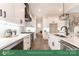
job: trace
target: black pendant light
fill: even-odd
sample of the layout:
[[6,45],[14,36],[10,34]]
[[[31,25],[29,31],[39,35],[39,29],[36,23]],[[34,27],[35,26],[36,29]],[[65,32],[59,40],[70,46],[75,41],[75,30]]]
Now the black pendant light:
[[61,19],[64,20],[65,19],[64,8],[64,2],[63,4],[63,14],[61,15]]
[[64,4],[63,2],[63,13],[60,17],[61,20],[66,20],[69,16],[69,14],[64,12],[65,11]]
[[65,11],[64,8],[65,7],[63,2],[63,15],[63,17],[65,13],[64,12]]

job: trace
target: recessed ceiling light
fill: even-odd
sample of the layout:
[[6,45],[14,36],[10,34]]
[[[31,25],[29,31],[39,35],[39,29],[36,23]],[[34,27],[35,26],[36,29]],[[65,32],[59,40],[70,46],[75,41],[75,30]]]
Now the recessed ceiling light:
[[61,10],[63,9],[59,9],[59,12],[63,11]]
[[41,28],[41,24],[39,22],[37,25],[38,28]]
[[42,9],[38,9],[39,13],[41,10]]
[[75,16],[78,17],[79,17],[79,16]]

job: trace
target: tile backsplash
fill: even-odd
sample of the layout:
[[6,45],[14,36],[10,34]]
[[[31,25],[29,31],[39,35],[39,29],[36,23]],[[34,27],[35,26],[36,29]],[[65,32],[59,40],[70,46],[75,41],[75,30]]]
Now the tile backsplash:
[[20,34],[19,27],[17,24],[12,23],[0,20],[0,37],[3,37],[4,33],[6,29],[16,30],[17,31],[17,35]]

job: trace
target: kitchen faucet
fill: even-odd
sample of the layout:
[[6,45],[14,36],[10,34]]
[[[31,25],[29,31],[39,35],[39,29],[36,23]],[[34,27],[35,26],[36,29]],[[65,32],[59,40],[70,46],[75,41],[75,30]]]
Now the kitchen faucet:
[[68,36],[68,30],[67,26],[62,26],[61,29],[62,31],[62,28],[65,28],[66,36]]

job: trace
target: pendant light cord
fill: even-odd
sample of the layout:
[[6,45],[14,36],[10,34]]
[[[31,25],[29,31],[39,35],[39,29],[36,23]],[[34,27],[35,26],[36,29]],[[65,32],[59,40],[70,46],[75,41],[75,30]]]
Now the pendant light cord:
[[64,15],[64,2],[63,4],[63,17]]

